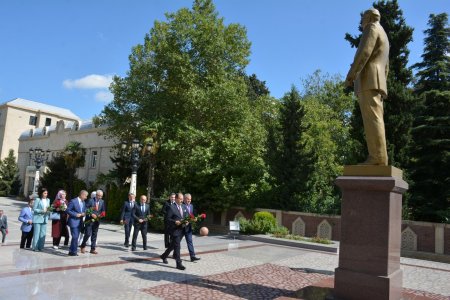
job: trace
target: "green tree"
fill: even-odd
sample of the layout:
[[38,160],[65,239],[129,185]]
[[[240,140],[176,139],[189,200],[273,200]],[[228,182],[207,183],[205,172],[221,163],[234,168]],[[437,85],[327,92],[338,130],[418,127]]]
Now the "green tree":
[[264,185],[265,167],[262,157],[264,153],[265,129],[258,116],[254,115],[247,95],[248,89],[243,76],[250,51],[250,43],[247,39],[245,28],[237,24],[225,24],[210,0],[195,0],[191,9],[184,8],[174,13],[166,13],[167,21],[156,21],[142,44],[133,47],[130,57],[130,69],[124,78],[115,77],[111,89],[115,99],[103,111],[98,119],[100,123],[108,124],[109,128],[107,133],[110,137],[128,140],[135,136],[143,140],[151,138],[157,147],[154,153],[155,177],[155,194],[161,194],[165,191],[188,191],[195,196],[199,204],[214,210],[219,210],[235,203],[243,204],[258,194],[258,189]]
[[[386,100],[384,119],[385,123],[387,148],[390,164],[403,168],[407,166],[409,159],[409,149],[411,141],[411,131],[414,112],[417,106],[417,100],[413,97],[412,92],[409,87],[412,79],[412,72],[407,66],[408,62],[409,52],[407,46],[412,40],[413,28],[407,25],[397,0],[391,1],[378,1],[373,3],[373,7],[379,10],[381,17],[380,23],[384,29],[388,37],[390,45],[389,62],[389,72],[387,81],[388,89],[388,96]],[[360,161],[364,159],[367,152],[366,144],[364,138],[362,119],[358,103],[355,103],[351,121],[352,127],[351,134],[357,142],[357,149],[353,161]],[[361,37],[361,33],[357,36],[352,36],[347,33],[345,39],[350,42],[352,47],[357,47]],[[361,24],[358,29],[362,32]]]
[[64,162],[66,167],[68,171],[68,180],[69,178],[68,185],[66,190],[68,197],[75,197],[79,193],[75,189],[76,184],[74,182],[76,178],[75,174],[77,168],[83,167],[85,164],[85,156],[86,150],[82,146],[82,142],[72,141],[65,146],[63,156]]
[[414,145],[412,153],[413,159],[411,166],[413,183],[410,190],[411,196],[409,206],[414,219],[426,221],[445,222],[450,223],[450,138],[450,102],[449,81],[450,61],[448,55],[450,48],[448,20],[447,13],[437,15],[431,14],[428,24],[430,28],[425,31],[425,43],[423,61],[413,66],[419,70],[415,90],[422,104],[415,119],[413,131]]
[[21,184],[20,185],[19,170],[18,166],[16,162],[16,158],[14,155],[14,150],[10,149],[7,157],[0,161],[0,195],[6,196],[11,195],[18,195]]
[[[78,195],[78,192],[82,189],[86,189],[86,184],[81,180],[77,178],[76,173],[76,169],[70,168],[67,166],[63,155],[55,155],[51,160],[46,163],[48,170],[41,178],[41,182],[40,186],[47,188],[49,192],[49,198],[54,197],[60,189],[66,190],[67,194],[67,198],[70,199]],[[71,194],[68,192],[71,188],[75,191]]]
[[415,141],[415,145],[413,153],[414,157],[412,164],[412,173],[413,183],[410,190],[411,196],[409,204],[413,218],[417,220],[437,222],[445,222],[450,223],[450,131],[450,91],[441,91],[433,90],[424,93],[424,106],[421,114],[417,119],[413,132],[413,136]]
[[445,91],[450,90],[450,58],[447,53],[450,53],[450,43],[449,39],[450,33],[450,28],[448,25],[448,13],[442,13],[437,15],[431,14],[428,22],[429,28],[424,31],[425,35],[424,41],[425,47],[422,56],[422,62],[417,63],[412,67],[418,70],[416,75],[418,79],[415,85],[415,93],[420,94],[426,91],[434,90]]
[[314,166],[308,177],[306,199],[309,206],[308,211],[316,213],[339,213],[340,209],[339,194],[334,184],[334,180],[342,173],[342,166],[349,161],[353,145],[353,140],[349,135],[351,110],[354,102],[353,97],[345,93],[343,81],[340,76],[331,76],[327,74],[323,74],[318,70],[303,80],[303,87],[302,92],[305,109],[305,116],[304,121],[308,128],[303,135],[307,151],[315,154]]
[[286,210],[295,210],[310,211],[310,204],[308,203],[306,195],[308,178],[311,173],[314,159],[314,155],[307,151],[304,135],[308,128],[305,121],[305,109],[298,91],[293,85],[290,92],[281,99],[282,103],[280,110],[280,123],[279,127],[280,133],[280,144],[278,147],[274,164],[271,168],[274,180],[275,192],[276,197],[274,201],[278,208]]

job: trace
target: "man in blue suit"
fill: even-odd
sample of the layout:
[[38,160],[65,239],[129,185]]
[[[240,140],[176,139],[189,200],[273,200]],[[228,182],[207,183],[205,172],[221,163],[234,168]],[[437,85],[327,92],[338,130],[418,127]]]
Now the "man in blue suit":
[[146,204],[148,198],[144,195],[140,195],[140,204],[135,206],[132,212],[134,223],[134,231],[132,241],[132,251],[136,251],[136,245],[137,237],[140,231],[142,236],[143,244],[143,250],[147,250],[147,237],[148,223],[148,219],[150,215],[150,208],[149,204]]
[[160,257],[165,264],[168,264],[167,258],[169,254],[173,249],[174,253],[174,257],[176,261],[176,268],[180,270],[185,270],[185,267],[182,265],[180,255],[180,243],[183,237],[184,233],[184,228],[185,224],[183,219],[188,216],[187,210],[183,202],[183,194],[179,192],[175,200],[175,204],[171,205],[168,209],[166,218],[169,226],[168,228],[170,235],[170,245],[166,250]]
[[123,206],[121,212],[120,224],[124,225],[125,233],[125,240],[124,245],[125,247],[129,247],[129,241],[131,229],[133,225],[133,219],[132,212],[134,208],[135,204],[135,196],[133,193],[129,193],[128,197],[128,201],[125,201]]
[[85,216],[86,206],[84,202],[87,199],[88,193],[86,190],[81,190],[78,197],[71,200],[69,203],[67,210],[66,210],[69,216],[68,225],[70,228],[72,238],[70,247],[68,255],[71,256],[78,256],[77,252],[78,244],[78,240],[81,228],[83,224],[83,217]]
[[[96,245],[97,237],[99,226],[99,220],[95,221],[92,221],[85,225],[84,236],[81,246],[81,253],[85,253],[86,243],[91,236],[91,247],[90,254],[99,254],[96,250]],[[86,221],[92,220],[105,213],[105,204],[103,198],[102,200],[103,194],[103,190],[97,190],[94,198],[88,200],[86,204],[86,208],[91,208],[93,211],[91,215],[86,215]]]
[[[201,259],[197,257],[196,257],[192,239],[192,224],[187,224],[185,228],[184,235],[184,236],[186,240],[188,249],[190,256],[191,261],[193,262]],[[194,215],[195,217],[194,207],[191,202],[192,198],[191,194],[187,193],[184,196],[184,203],[186,207],[187,211],[189,215]]]
[[31,196],[29,198],[28,205],[22,209],[18,218],[19,221],[22,222],[21,229],[22,232],[20,246],[21,249],[25,248],[30,249],[33,236],[33,212],[34,198],[35,197]]

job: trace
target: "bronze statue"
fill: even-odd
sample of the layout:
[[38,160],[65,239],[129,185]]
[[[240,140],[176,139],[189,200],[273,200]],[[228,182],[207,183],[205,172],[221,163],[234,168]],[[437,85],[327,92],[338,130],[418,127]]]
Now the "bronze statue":
[[361,164],[368,165],[387,165],[388,161],[387,155],[384,123],[383,116],[383,101],[387,96],[387,83],[386,83],[389,67],[389,42],[386,34],[383,28],[380,24],[380,14],[378,10],[374,9],[370,9],[365,11],[362,17],[362,21],[363,33],[353,62],[346,78],[346,85],[350,86],[354,83],[354,90],[358,98],[364,126],[365,136],[369,154],[367,160]]

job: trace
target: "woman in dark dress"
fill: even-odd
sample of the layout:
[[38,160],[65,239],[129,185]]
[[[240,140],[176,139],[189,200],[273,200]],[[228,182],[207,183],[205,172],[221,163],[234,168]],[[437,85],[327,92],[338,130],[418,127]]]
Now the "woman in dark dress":
[[65,237],[64,246],[68,246],[69,240],[69,233],[67,225],[67,220],[68,216],[66,210],[68,205],[68,201],[66,199],[66,193],[64,190],[60,190],[57,195],[52,205],[54,207],[54,211],[60,214],[60,220],[52,220],[52,226],[53,248],[58,250],[61,239],[61,237]]

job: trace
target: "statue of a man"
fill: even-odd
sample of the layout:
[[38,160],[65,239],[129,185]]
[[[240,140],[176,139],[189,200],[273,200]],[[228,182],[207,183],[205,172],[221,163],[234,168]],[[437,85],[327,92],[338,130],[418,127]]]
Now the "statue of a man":
[[384,123],[383,114],[383,99],[387,97],[387,85],[386,81],[389,68],[389,42],[386,34],[380,23],[380,14],[378,10],[374,9],[370,9],[365,11],[362,17],[362,21],[363,33],[353,62],[346,78],[346,85],[350,86],[354,83],[354,90],[358,98],[364,126],[365,136],[369,154],[367,160],[361,164],[368,165],[387,165],[388,161],[387,155]]

